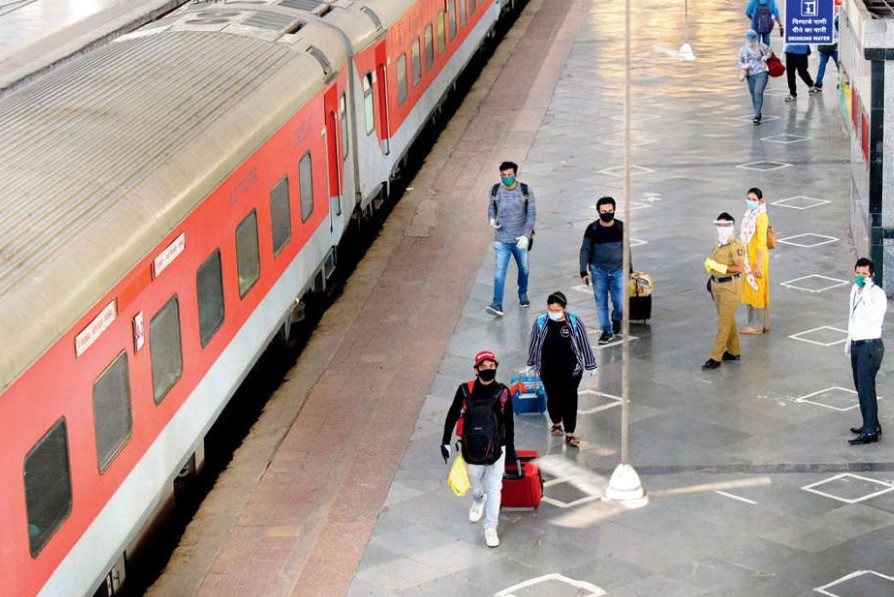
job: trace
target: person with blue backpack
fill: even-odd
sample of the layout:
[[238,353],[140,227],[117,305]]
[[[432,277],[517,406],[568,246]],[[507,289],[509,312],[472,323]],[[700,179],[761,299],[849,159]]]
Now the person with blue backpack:
[[775,0],[750,0],[745,10],[745,14],[751,21],[752,29],[759,34],[762,42],[769,47],[770,44],[770,34],[773,30],[774,24],[778,24],[781,37],[784,31]]
[[575,434],[578,404],[578,389],[585,369],[593,372],[597,367],[584,323],[577,315],[566,310],[567,299],[562,292],[557,291],[549,295],[547,302],[547,312],[539,316],[533,325],[529,346],[527,365],[535,370],[541,378],[546,392],[548,413],[552,425],[550,429],[551,435],[558,437],[565,435],[565,443],[570,447],[580,447],[581,443]]

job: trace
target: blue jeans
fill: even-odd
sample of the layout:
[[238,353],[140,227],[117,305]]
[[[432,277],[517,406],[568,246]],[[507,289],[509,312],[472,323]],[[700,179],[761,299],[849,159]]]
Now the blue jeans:
[[766,71],[753,75],[749,75],[746,77],[748,85],[749,91],[751,95],[754,112],[754,117],[760,119],[762,116],[763,94],[768,81],[769,73]]
[[819,52],[819,65],[815,83],[816,87],[822,87],[822,84],[825,73],[826,67],[830,57],[835,61],[836,68],[840,70],[838,56],[838,51],[837,49],[830,53]]
[[528,278],[529,273],[528,260],[528,250],[519,249],[515,243],[507,243],[497,241],[493,242],[496,258],[496,262],[494,278],[494,292],[492,304],[498,307],[502,307],[505,283],[510,257],[514,257],[518,270],[518,295],[520,300],[527,300]]
[[771,29],[771,31],[763,33],[758,34],[759,38],[765,45],[770,46],[770,35],[772,31]]
[[[601,331],[612,333],[612,321],[620,321],[622,317],[623,301],[626,279],[621,269],[613,270],[595,267],[591,267],[591,275],[596,305],[599,317]],[[609,293],[611,296],[612,310],[610,319],[608,308]]]

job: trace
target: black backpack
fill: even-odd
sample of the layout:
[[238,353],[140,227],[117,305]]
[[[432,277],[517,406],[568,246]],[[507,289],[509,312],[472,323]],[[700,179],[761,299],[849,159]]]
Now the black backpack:
[[754,18],[754,25],[756,33],[768,33],[772,31],[773,27],[773,17],[768,0],[766,4],[761,4],[758,0]]
[[502,456],[500,426],[495,409],[499,399],[499,391],[483,399],[474,399],[469,392],[467,386],[463,383],[464,405],[462,443],[462,454],[467,463],[480,465],[493,464]]
[[[525,210],[525,215],[527,218],[528,209],[529,189],[527,183],[519,183],[523,195]],[[496,199],[497,194],[500,184],[498,183],[493,186],[491,192],[492,201],[494,202],[495,212],[498,216],[498,209]],[[529,253],[533,249],[534,236],[535,232],[532,228],[531,236],[528,245],[528,249]]]

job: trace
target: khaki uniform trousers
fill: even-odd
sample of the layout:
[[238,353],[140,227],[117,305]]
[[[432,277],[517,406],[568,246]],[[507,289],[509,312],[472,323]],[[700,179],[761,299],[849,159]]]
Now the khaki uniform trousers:
[[739,335],[735,315],[742,296],[743,288],[743,280],[740,275],[727,282],[720,282],[712,281],[712,294],[717,311],[718,321],[718,327],[711,358],[716,361],[720,361],[725,350],[734,355],[740,355]]

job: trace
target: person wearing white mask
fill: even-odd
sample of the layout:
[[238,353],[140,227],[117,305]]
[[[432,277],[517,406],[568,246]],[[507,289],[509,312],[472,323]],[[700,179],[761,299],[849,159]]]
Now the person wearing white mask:
[[740,361],[739,336],[735,317],[737,308],[742,296],[742,274],[744,270],[745,248],[741,241],[735,237],[735,219],[726,212],[722,212],[714,223],[717,239],[711,256],[705,260],[704,267],[711,276],[709,283],[718,316],[718,328],[711,356],[702,366],[703,370],[717,369],[722,361]]
[[764,93],[768,80],[769,74],[766,62],[772,54],[770,48],[758,39],[758,35],[755,31],[751,30],[745,34],[746,43],[739,50],[738,62],[740,77],[746,80],[751,97],[754,114],[752,121],[755,125],[760,124],[762,117],[762,109],[764,98]]
[[756,187],[749,189],[746,198],[746,211],[742,220],[740,239],[746,247],[742,302],[746,305],[748,317],[747,326],[740,330],[741,334],[751,335],[762,334],[769,331],[769,254],[767,242],[769,226],[769,218],[761,189]]
[[851,290],[849,304],[848,336],[845,345],[845,354],[850,357],[854,384],[858,394],[860,410],[862,415],[862,426],[851,428],[851,432],[857,434],[856,438],[849,440],[850,445],[862,445],[878,441],[882,432],[879,421],[875,379],[884,355],[884,345],[881,338],[884,319],[887,307],[887,297],[883,289],[874,284],[872,279],[873,263],[870,259],[861,258],[856,261],[854,272],[854,285]]
[[567,299],[562,292],[557,291],[549,295],[547,302],[547,312],[538,317],[532,328],[527,365],[534,368],[542,380],[547,398],[547,409],[552,425],[550,431],[553,436],[561,437],[564,432],[566,445],[577,448],[582,444],[575,434],[578,405],[578,389],[584,369],[592,373],[597,367],[584,323],[578,316],[566,310]]

